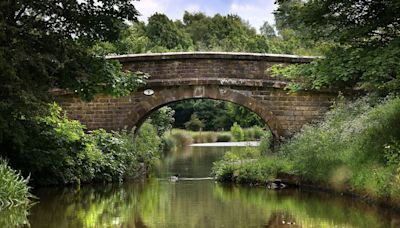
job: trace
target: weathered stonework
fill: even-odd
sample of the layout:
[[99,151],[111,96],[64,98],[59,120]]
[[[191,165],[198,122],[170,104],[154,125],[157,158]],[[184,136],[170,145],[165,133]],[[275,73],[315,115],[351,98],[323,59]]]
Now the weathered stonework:
[[[287,136],[298,130],[305,124],[320,118],[329,108],[336,94],[331,92],[312,91],[292,94],[284,90],[287,81],[270,75],[268,68],[275,64],[309,63],[312,57],[303,57],[283,55],[254,54],[240,53],[166,53],[164,54],[146,54],[109,57],[120,61],[125,70],[146,72],[151,75],[145,87],[128,96],[117,98],[113,98],[101,95],[96,96],[95,100],[87,103],[80,100],[72,94],[59,96],[58,100],[71,118],[78,119],[90,129],[102,128],[109,130],[138,127],[151,112],[167,104],[187,99],[194,99],[205,98],[223,100],[233,102],[248,108],[258,114],[268,125],[276,137]],[[146,96],[143,92],[146,88],[154,90],[154,95]]]

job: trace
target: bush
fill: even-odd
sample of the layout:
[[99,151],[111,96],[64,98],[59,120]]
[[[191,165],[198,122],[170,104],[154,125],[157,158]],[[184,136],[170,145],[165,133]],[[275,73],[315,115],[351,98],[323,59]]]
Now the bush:
[[205,136],[204,136],[201,134],[194,134],[192,135],[193,143],[202,143],[206,142],[206,140]]
[[[377,103],[374,99],[364,98],[351,103],[338,105],[328,113],[324,121],[318,124],[304,127],[301,132],[295,135],[292,140],[281,148],[280,153],[291,160],[299,175],[309,181],[332,184],[333,183],[347,187],[359,192],[364,192],[373,197],[392,196],[397,197],[400,187],[393,178],[398,175],[400,152],[398,145],[400,141],[400,98],[393,98]],[[337,183],[338,178],[342,183]]]
[[28,205],[32,196],[30,192],[29,193],[30,188],[28,185],[28,178],[23,178],[21,174],[15,171],[9,167],[7,162],[0,158],[0,211],[5,208],[14,207],[24,205]]
[[243,141],[244,139],[244,133],[242,128],[235,122],[231,128],[230,131],[232,136],[235,140],[236,141]]
[[261,154],[268,154],[266,153],[270,152],[273,138],[272,135],[273,134],[269,131],[264,131],[262,137],[261,135],[260,144],[258,148]]
[[[398,202],[400,198],[400,98],[394,97],[380,101],[369,96],[349,103],[343,102],[337,103],[320,123],[306,126],[289,141],[285,143],[274,157],[250,159],[258,155],[251,153],[237,153],[233,152],[227,153],[222,161],[214,163],[213,172],[217,179],[221,181],[233,181],[241,183],[252,183],[275,177],[278,173],[284,173],[301,177],[302,181],[331,187],[341,191],[353,191],[366,196],[377,198],[381,197]],[[268,143],[262,143],[260,148],[267,148]]]
[[190,134],[186,134],[182,132],[176,132],[178,133],[173,133],[172,136],[176,141],[178,146],[185,146],[189,145],[193,143],[193,139],[191,135]]
[[169,151],[174,150],[176,149],[178,144],[176,138],[168,136],[165,136],[165,134],[162,138],[162,149],[165,151]]
[[199,119],[195,113],[194,112],[191,116],[190,120],[184,124],[186,129],[194,131],[198,131],[204,128],[205,124]]
[[[214,164],[212,172],[215,177],[218,181],[225,182],[245,183],[249,183],[256,184],[254,183],[264,184],[267,180],[271,180],[276,178],[280,173],[292,173],[292,168],[291,163],[283,159],[274,157],[262,158],[258,160],[239,160],[235,161],[229,160],[224,156],[224,160],[216,162]],[[232,158],[232,154],[228,156]]]
[[134,134],[129,132],[115,132],[109,133],[103,130],[96,130],[89,134],[85,133],[85,126],[74,120],[69,120],[58,105],[54,104],[50,106],[50,115],[38,118],[30,129],[32,137],[25,146],[30,150],[7,155],[12,165],[23,172],[25,176],[31,174],[33,183],[44,185],[67,184],[98,181],[102,182],[107,181],[120,181],[125,177],[137,174],[143,166],[150,166],[153,161],[160,146],[160,141],[155,129],[150,127],[148,123],[144,124],[139,131],[138,135],[133,142]]
[[254,134],[254,130],[251,128],[245,128],[244,130],[243,128],[244,141],[251,141],[255,140]]
[[250,141],[259,140],[267,133],[264,132],[267,132],[260,127],[258,126],[254,126],[250,128],[243,129],[244,136],[244,140],[246,141]]
[[220,142],[228,142],[232,141],[232,135],[227,133],[222,133],[224,134],[218,134],[217,136],[217,140],[215,141]]

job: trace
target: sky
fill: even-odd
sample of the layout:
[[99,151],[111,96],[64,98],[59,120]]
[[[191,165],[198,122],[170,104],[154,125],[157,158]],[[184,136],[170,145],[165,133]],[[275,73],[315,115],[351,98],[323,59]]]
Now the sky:
[[218,13],[222,15],[231,14],[236,14],[246,21],[248,21],[252,26],[258,30],[266,20],[272,25],[274,22],[273,11],[278,7],[274,4],[275,0],[141,0],[134,3],[134,4],[138,11],[142,14],[138,19],[142,21],[147,21],[147,18],[156,12],[165,14],[170,18],[174,20],[178,19],[182,19],[185,10],[191,12],[202,12],[210,16]]

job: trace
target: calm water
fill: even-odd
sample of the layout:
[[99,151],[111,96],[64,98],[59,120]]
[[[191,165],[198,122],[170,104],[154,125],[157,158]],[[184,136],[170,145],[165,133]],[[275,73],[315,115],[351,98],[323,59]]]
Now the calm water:
[[[333,196],[325,193],[307,192],[296,190],[287,190],[275,191],[258,188],[241,187],[218,184],[210,180],[169,182],[167,177],[176,174],[186,177],[205,177],[209,175],[212,162],[221,157],[230,148],[205,148],[197,147],[165,154],[157,172],[158,177],[146,181],[126,183],[122,185],[107,185],[85,186],[79,189],[63,188],[50,188],[37,190],[36,195],[40,198],[40,202],[31,209],[28,218],[31,227],[133,227],[307,227],[400,227],[400,222],[394,213],[345,197]],[[0,216],[0,227],[11,227]]]

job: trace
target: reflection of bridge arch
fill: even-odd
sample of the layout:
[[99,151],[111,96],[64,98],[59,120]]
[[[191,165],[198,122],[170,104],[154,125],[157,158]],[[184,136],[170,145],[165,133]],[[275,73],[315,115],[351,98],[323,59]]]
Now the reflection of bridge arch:
[[[58,96],[57,99],[71,118],[80,120],[90,129],[103,128],[107,130],[116,130],[124,128],[137,126],[152,110],[169,103],[185,99],[200,98],[206,98],[230,101],[246,107],[256,113],[263,119],[273,132],[275,136],[286,136],[299,129],[305,124],[321,117],[330,107],[332,98],[337,95],[331,92],[311,91],[293,94],[289,94],[284,89],[287,83],[285,79],[278,77],[272,77],[268,69],[275,64],[307,64],[314,58],[285,55],[256,54],[246,53],[203,53],[173,53],[128,55],[109,57],[108,59],[120,61],[124,69],[134,72],[138,71],[149,73],[150,77],[147,81],[146,87],[140,89],[136,92],[124,97],[116,98],[99,95],[91,102],[85,103],[72,94]],[[149,96],[144,95],[144,89],[150,89],[156,92]]]
[[131,113],[124,122],[128,124],[128,128],[139,127],[148,116],[155,110],[170,103],[176,102],[189,99],[199,99],[201,98],[219,100],[228,101],[242,106],[257,114],[265,123],[269,127],[275,138],[278,138],[280,134],[282,134],[279,122],[271,111],[269,111],[267,107],[255,99],[247,96],[228,88],[212,86],[214,87],[198,86],[187,86],[172,90],[166,90],[156,91],[154,95],[143,98],[137,105],[132,108],[137,111]]

